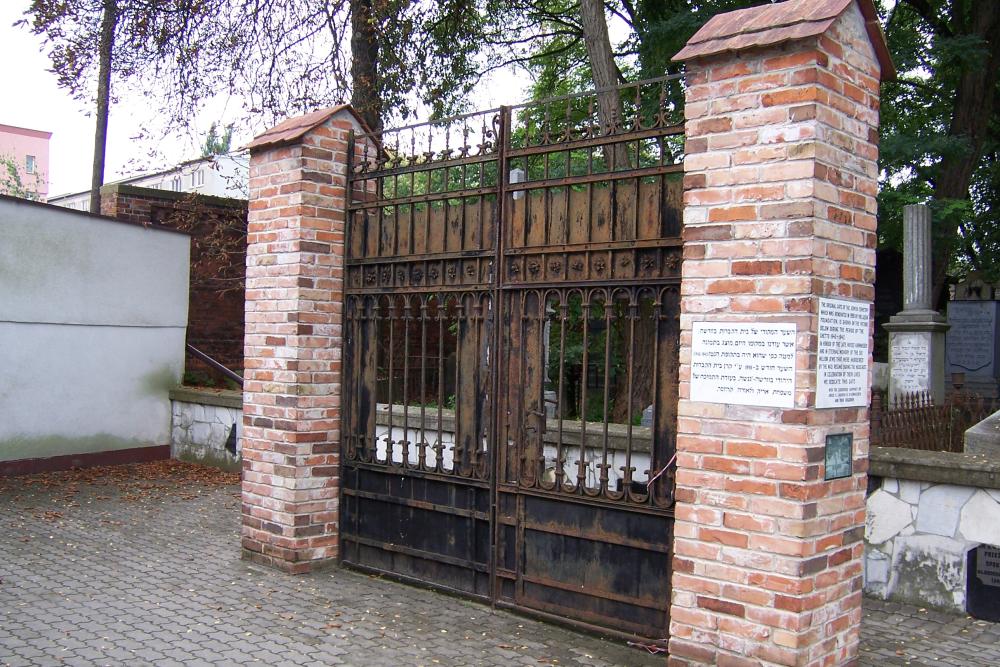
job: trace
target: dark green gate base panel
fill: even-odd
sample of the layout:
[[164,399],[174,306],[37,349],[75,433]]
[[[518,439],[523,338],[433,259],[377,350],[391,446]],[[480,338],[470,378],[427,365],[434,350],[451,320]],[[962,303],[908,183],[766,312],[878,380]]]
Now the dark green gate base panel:
[[[667,637],[670,599],[669,574],[671,565],[672,513],[595,504],[588,499],[520,492],[505,486],[500,488],[500,511],[498,515],[498,575],[502,581],[499,592],[499,599],[512,605],[574,620],[589,626],[612,629],[649,642]],[[662,634],[650,637],[658,629]]]
[[418,581],[430,581],[444,589],[488,599],[490,592],[489,484],[472,480],[430,475],[414,476],[383,468],[349,465],[344,466],[344,487],[342,500],[341,543],[343,563]]

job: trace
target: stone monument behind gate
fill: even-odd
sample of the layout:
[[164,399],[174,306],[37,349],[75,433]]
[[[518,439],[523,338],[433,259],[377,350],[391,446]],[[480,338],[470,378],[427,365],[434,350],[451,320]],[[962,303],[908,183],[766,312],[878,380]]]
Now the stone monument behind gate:
[[945,393],[944,366],[945,333],[949,327],[943,316],[932,308],[931,213],[927,205],[912,205],[904,207],[904,309],[883,326],[890,333],[889,348],[889,403],[893,406],[902,395],[917,393],[928,393],[936,404],[943,402]]
[[946,370],[953,384],[960,384],[967,390],[989,397],[997,397],[1000,374],[1000,316],[1000,291],[991,285],[973,276],[956,286],[955,299],[949,302],[947,316],[950,327],[946,339]]

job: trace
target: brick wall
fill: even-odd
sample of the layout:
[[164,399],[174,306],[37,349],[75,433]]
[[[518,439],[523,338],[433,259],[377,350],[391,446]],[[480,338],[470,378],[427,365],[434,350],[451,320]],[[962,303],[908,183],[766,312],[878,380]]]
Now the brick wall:
[[[686,104],[685,213],[676,528],[670,656],[672,665],[820,665],[849,663],[857,657],[861,613],[864,506],[868,444],[867,408],[815,409],[818,296],[829,296],[871,302],[873,295],[876,215],[879,65],[858,6],[841,2],[847,7],[822,34],[775,46],[697,57],[688,62]],[[690,401],[692,323],[697,321],[795,323],[797,332],[794,406],[788,410]],[[854,475],[824,482],[824,441],[831,431],[854,434]],[[799,2],[786,2],[761,11],[805,11]]]
[[243,542],[244,556],[297,574],[338,556],[338,515],[341,382],[341,337],[347,140],[349,131],[358,125],[353,113],[337,107],[287,121],[251,142],[250,188],[251,192],[247,263],[243,459]]
[[[241,372],[243,365],[244,305],[243,282],[245,264],[247,201],[121,185],[109,185],[101,189],[101,214],[141,224],[162,226],[191,233],[191,264],[189,312],[187,342],[215,358],[231,369]],[[186,359],[186,368],[215,378],[215,371],[189,353]]]

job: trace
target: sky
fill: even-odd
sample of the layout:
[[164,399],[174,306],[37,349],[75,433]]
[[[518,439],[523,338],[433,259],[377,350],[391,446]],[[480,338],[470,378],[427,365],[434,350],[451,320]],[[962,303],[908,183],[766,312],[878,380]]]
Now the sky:
[[[75,100],[64,90],[58,87],[56,76],[48,71],[50,64],[47,56],[42,51],[42,41],[23,27],[11,27],[29,5],[31,0],[1,0],[0,5],[0,62],[4,63],[0,76],[1,88],[8,93],[0,96],[0,123],[51,132],[49,188],[50,197],[89,188],[93,152],[94,120],[86,103]],[[128,165],[141,153],[130,139],[144,124],[153,120],[145,110],[123,103],[112,107],[106,163],[106,180],[110,181],[128,174]],[[195,147],[177,146],[167,158],[183,159],[185,150],[193,151]]]
[[[33,35],[24,27],[12,27],[30,4],[30,0],[0,0],[0,77],[3,93],[0,97],[0,123],[51,132],[49,190],[50,197],[89,189],[93,152],[94,122],[90,103],[76,100],[57,84],[56,76],[48,71],[51,66],[41,38]],[[123,94],[122,99],[111,107],[109,122],[105,176],[106,183],[146,171],[158,170],[197,156],[200,144],[212,121],[227,122],[225,101],[217,101],[192,122],[188,131],[164,136],[161,125],[152,110],[137,102],[132,102]],[[512,71],[502,71],[482,82],[473,95],[476,109],[520,102],[527,94],[523,75]],[[233,146],[245,144],[256,134],[267,128],[236,127]],[[134,139],[144,127],[152,137],[139,140]]]

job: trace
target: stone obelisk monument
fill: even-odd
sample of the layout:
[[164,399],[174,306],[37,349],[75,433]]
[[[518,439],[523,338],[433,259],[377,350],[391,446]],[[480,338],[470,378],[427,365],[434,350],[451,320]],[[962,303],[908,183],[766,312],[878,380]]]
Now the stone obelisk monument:
[[949,327],[945,318],[933,308],[932,293],[931,212],[927,205],[909,205],[904,208],[904,309],[884,325],[890,336],[889,347],[890,356],[889,401],[891,406],[900,395],[917,392],[927,392],[937,404],[944,400],[945,334]]

